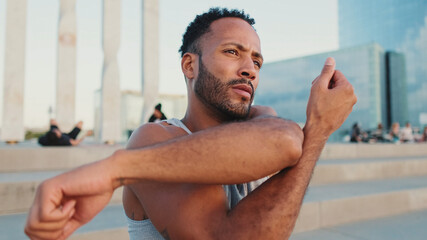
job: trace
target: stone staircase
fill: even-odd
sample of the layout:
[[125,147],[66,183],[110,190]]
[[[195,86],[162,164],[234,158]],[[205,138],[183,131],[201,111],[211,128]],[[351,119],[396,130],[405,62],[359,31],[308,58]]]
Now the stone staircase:
[[[424,226],[427,222],[427,144],[403,144],[399,145],[383,144],[366,145],[362,144],[351,144],[349,145],[328,145],[323,152],[321,159],[317,165],[308,190],[291,240],[319,239],[367,240],[388,239],[427,239],[425,227],[421,225],[412,231],[412,237],[408,238],[407,230],[395,223],[422,216]],[[372,228],[373,225],[382,226],[382,228]],[[396,234],[396,229],[401,230]],[[414,236],[414,232],[419,234]]]
[[[399,145],[387,144],[328,144],[324,150],[314,173],[291,240],[316,239],[341,239],[345,240],[370,239],[400,239],[375,235],[367,230],[375,224],[384,228],[383,232],[390,232],[394,229],[398,229],[400,220],[418,223],[420,218],[427,219],[427,144],[403,144]],[[27,239],[23,231],[27,211],[33,199],[37,185],[43,180],[77,166],[107,157],[122,146],[90,145],[73,148],[56,147],[46,148],[35,146],[0,146],[0,239]],[[77,231],[70,239],[128,239],[124,214],[121,205],[121,189],[117,189],[108,207],[101,212],[94,220]],[[353,232],[364,232],[369,236],[376,236],[371,238],[363,236],[357,237]],[[400,238],[404,239],[418,239],[416,238]],[[419,229],[426,229],[420,225]],[[354,230],[355,225],[358,229]]]
[[[110,155],[118,149],[123,148],[123,145],[95,145],[94,144],[75,147],[57,147],[21,146],[17,145],[13,146],[0,146],[0,240],[28,239],[23,231],[28,210],[33,200],[37,186],[43,180],[59,174],[65,171],[87,163],[102,159]],[[121,199],[122,189],[118,188],[115,192],[109,205],[89,223],[76,231],[69,239],[107,239],[129,239],[126,226],[126,222],[121,204]]]

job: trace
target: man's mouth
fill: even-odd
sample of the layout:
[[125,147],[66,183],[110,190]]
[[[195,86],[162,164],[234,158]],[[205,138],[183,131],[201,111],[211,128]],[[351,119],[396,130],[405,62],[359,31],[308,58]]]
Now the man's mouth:
[[232,85],[232,90],[236,93],[246,98],[251,99],[253,91],[251,86],[244,84],[238,84],[233,86]]

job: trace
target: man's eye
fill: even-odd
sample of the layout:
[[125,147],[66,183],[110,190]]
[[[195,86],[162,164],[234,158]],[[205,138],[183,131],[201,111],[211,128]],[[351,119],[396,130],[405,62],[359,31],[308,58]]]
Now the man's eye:
[[261,63],[258,61],[253,61],[255,65],[259,68],[261,68]]
[[225,50],[226,53],[231,53],[229,54],[237,55],[237,51],[235,50],[229,49],[231,50]]

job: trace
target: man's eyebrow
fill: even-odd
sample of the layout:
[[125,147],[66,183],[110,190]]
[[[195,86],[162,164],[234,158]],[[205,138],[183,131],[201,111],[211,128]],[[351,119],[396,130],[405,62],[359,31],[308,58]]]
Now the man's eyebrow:
[[[249,50],[242,45],[243,44],[233,42],[230,42],[222,44],[224,46],[228,45],[232,45],[236,46],[239,50],[243,51],[247,51]],[[264,60],[262,54],[258,52],[256,52],[256,51],[252,53],[252,56],[259,58],[262,60]]]

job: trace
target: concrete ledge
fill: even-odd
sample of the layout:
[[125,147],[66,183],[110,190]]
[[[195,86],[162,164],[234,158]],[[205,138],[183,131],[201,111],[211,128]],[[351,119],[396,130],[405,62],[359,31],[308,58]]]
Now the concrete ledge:
[[357,144],[327,144],[324,149],[321,155],[320,159],[343,159],[366,158],[377,158],[392,157],[427,156],[427,143],[420,143],[398,144],[385,143],[383,144],[370,144],[361,143]]
[[310,184],[313,185],[333,183],[342,183],[354,181],[362,181],[393,178],[399,177],[418,176],[427,175],[427,156],[425,157],[405,157],[390,159],[353,160],[334,160],[325,164],[320,161],[316,167],[313,174],[312,179]]
[[[76,147],[45,147],[35,146],[31,147],[27,146],[23,147],[17,146],[13,147],[0,147],[0,172],[34,171],[49,170],[60,170],[73,168],[85,164],[108,157],[117,150],[124,148],[124,145],[117,144],[112,146],[106,145],[87,145]],[[412,144],[327,144],[321,155],[321,159],[344,159],[367,158],[402,157],[421,156],[427,156],[427,144],[421,143]]]
[[313,230],[359,221],[391,216],[417,210],[427,209],[427,188],[417,189],[384,193],[347,198],[305,203],[303,205],[294,230],[295,233]]
[[301,209],[293,232],[301,232],[319,229],[322,226],[321,223],[320,204],[317,202],[307,202],[309,203],[304,203]]
[[[77,230],[69,239],[104,239],[108,240],[111,239],[128,239],[126,219],[123,209],[121,205],[109,205],[100,212],[94,219]],[[24,227],[27,217],[27,213],[18,214],[0,215],[0,240],[23,239],[28,239],[24,233]]]
[[350,223],[331,227],[323,228],[317,230],[293,234],[290,238],[292,240],[367,240],[401,240],[405,239],[416,240],[425,240],[427,235],[427,210],[422,211],[417,211],[381,218]]
[[0,148],[0,172],[36,171],[47,170],[59,170],[72,168],[108,157],[116,151],[116,150],[124,148],[122,145],[114,145],[110,146],[106,145],[87,145],[89,146],[69,147],[40,147],[36,146],[32,147],[10,147]]
[[[9,214],[27,212],[32,204],[38,186],[40,182],[38,181],[28,181],[24,182],[12,182],[0,183],[0,214]],[[110,204],[121,204],[122,200],[122,194],[123,188],[119,187],[114,193],[111,200],[110,199]]]
[[129,239],[129,235],[126,227],[123,228],[107,229],[106,230],[96,231],[84,233],[75,233],[67,239],[72,240],[92,240],[96,239],[109,240],[116,240],[118,239],[123,240],[127,240]]
[[27,182],[26,184],[18,183],[14,183],[0,184],[0,214],[6,214],[23,212],[28,210],[33,201],[35,193],[38,183],[36,182]]

